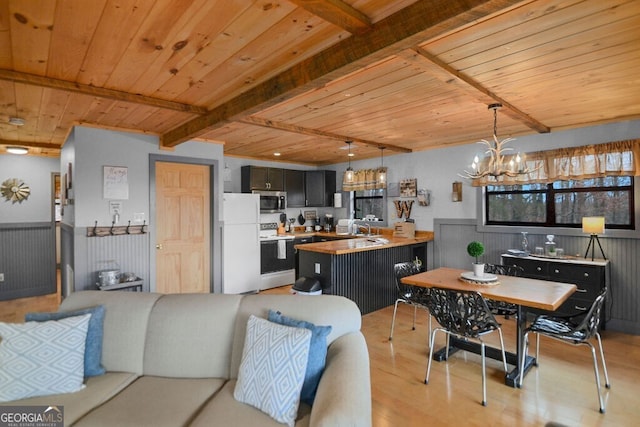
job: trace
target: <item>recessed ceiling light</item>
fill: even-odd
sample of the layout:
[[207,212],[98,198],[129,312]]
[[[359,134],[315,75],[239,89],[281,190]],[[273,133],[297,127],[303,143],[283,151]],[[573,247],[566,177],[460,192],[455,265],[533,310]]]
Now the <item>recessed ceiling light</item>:
[[28,153],[28,149],[24,147],[10,146],[6,148],[7,152],[14,154],[21,155],[27,154]]
[[272,155],[276,156],[276,157],[281,155],[281,153],[279,152],[274,152],[274,154]]
[[10,117],[8,123],[15,126],[24,126],[25,122],[25,120],[21,118],[17,117]]
[[356,154],[352,153],[348,153],[349,158],[350,157],[352,157]]

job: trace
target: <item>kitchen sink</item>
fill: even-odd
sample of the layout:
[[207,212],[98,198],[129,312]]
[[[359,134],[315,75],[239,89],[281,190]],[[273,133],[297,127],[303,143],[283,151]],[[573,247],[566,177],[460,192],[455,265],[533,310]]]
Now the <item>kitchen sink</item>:
[[377,238],[383,236],[380,234],[374,234],[358,233],[360,234],[355,234],[352,236],[357,237],[362,237],[373,238]]

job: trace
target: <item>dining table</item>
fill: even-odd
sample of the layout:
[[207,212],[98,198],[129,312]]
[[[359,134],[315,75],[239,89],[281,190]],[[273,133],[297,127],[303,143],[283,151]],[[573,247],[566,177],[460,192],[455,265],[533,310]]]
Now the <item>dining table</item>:
[[[578,288],[573,284],[512,276],[498,275],[486,276],[475,281],[472,273],[461,269],[442,267],[402,278],[401,281],[406,284],[426,288],[439,288],[457,291],[477,291],[485,298],[515,304],[517,308],[516,319],[516,353],[506,352],[507,363],[515,367],[505,374],[505,384],[518,388],[520,375],[524,376],[532,366],[536,364],[535,358],[524,353],[524,336],[527,319],[527,310],[532,308],[549,311],[553,311],[560,307]],[[480,354],[480,344],[452,336],[449,341],[449,349],[444,348],[434,353],[433,360],[442,361],[458,350],[464,350]],[[486,356],[498,360],[502,360],[501,350],[490,346],[486,346]],[[524,370],[520,373],[521,359],[525,357]]]

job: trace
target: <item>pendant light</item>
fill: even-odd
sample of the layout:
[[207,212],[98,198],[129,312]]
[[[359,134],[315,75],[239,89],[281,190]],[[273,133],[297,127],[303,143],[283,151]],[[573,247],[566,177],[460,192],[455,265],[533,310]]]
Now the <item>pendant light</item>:
[[386,182],[387,177],[386,175],[386,171],[383,164],[383,152],[386,147],[382,146],[380,147],[379,147],[381,154],[381,164],[379,169],[378,170],[376,179],[378,183],[384,185]]
[[345,141],[348,146],[348,168],[346,169],[345,176],[345,182],[349,183],[353,183],[354,179],[354,171],[351,167],[350,161],[352,156],[351,151],[351,145],[353,141],[347,140],[349,141]]

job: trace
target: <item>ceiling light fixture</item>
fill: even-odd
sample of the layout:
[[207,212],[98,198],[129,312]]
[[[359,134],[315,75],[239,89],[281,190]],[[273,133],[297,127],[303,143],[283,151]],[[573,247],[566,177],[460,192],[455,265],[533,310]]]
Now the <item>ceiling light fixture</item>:
[[348,154],[349,161],[348,164],[348,168],[346,169],[345,176],[345,182],[350,183],[354,182],[354,171],[351,167],[350,160],[353,155],[351,152],[351,144],[354,142],[349,140],[345,141],[348,146],[349,153]]
[[513,150],[513,148],[505,148],[504,144],[514,140],[513,138],[507,138],[501,141],[497,138],[497,110],[501,108],[502,104],[497,103],[488,105],[488,109],[493,110],[494,117],[493,134],[493,143],[486,140],[477,141],[478,143],[487,145],[488,149],[485,153],[485,158],[481,160],[476,155],[471,166],[472,171],[464,170],[464,175],[459,175],[467,178],[476,179],[492,177],[494,181],[499,181],[499,177],[505,176],[510,177],[514,177],[527,174],[534,171],[526,167],[526,163],[524,159],[519,153],[511,157],[506,161],[504,152]]
[[10,117],[8,121],[9,124],[16,126],[24,126],[25,122],[25,120],[21,118],[17,117]]
[[6,149],[8,153],[19,155],[23,155],[28,153],[28,149],[24,147],[12,146],[8,146]]
[[385,183],[387,178],[386,175],[386,171],[383,164],[383,152],[386,147],[382,146],[380,147],[379,147],[381,154],[381,163],[380,167],[377,172],[377,176],[376,179],[378,183],[383,184]]

